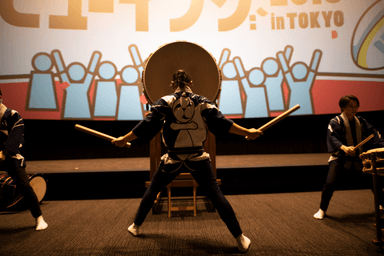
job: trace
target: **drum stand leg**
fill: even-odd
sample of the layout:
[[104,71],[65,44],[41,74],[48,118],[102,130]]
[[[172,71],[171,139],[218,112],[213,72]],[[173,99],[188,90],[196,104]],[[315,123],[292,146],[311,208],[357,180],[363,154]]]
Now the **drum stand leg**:
[[161,195],[162,191],[160,191],[157,195],[157,196],[154,202],[152,209],[152,213],[155,214],[160,214],[162,209],[161,202]]
[[383,239],[382,241],[381,219],[380,217],[379,198],[380,200],[378,190],[380,189],[378,181],[378,177],[376,167],[376,156],[374,153],[372,156],[373,179],[374,199],[375,214],[376,230],[376,239],[373,239],[374,244],[375,244],[379,246],[382,251]]

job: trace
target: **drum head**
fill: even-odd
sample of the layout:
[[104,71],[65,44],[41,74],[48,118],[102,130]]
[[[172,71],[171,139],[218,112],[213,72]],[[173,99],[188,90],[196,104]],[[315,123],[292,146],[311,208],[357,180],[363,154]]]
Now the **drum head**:
[[160,47],[157,51],[150,55],[145,65],[143,73],[143,85],[145,95],[150,105],[162,97],[173,93],[174,91],[171,84],[173,74],[180,69],[184,69],[189,75],[193,82],[192,91],[197,94],[204,96],[210,100],[215,101],[219,93],[221,85],[221,73],[217,65],[215,60],[210,53],[200,46],[189,42],[173,42]]
[[45,179],[42,177],[37,175],[32,177],[29,182],[35,193],[37,197],[39,203],[42,201],[45,195],[47,187]]

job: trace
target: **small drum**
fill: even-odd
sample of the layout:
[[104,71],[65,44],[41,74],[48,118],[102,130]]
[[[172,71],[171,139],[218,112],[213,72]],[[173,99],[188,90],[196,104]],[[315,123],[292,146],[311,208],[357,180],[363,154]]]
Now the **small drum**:
[[[15,205],[23,199],[23,197],[17,189],[12,178],[6,173],[0,175],[0,208],[9,208]],[[45,195],[47,186],[45,179],[41,175],[37,174],[29,174],[28,177],[30,184],[34,191],[37,197],[39,203],[42,202]]]
[[192,91],[197,94],[204,96],[214,103],[220,92],[222,76],[219,68],[216,63],[216,61],[212,55],[199,45],[193,43],[182,41],[178,41],[161,46],[158,50],[149,56],[145,64],[142,78],[144,94],[148,102],[152,104],[162,97],[174,93],[171,83],[173,74],[180,69],[184,69],[192,79],[193,83]]
[[373,172],[372,159],[372,155],[375,154],[376,156],[376,162],[375,162],[378,175],[384,175],[384,148],[379,148],[375,149],[369,150],[359,155],[362,160],[363,166],[363,172],[367,174],[372,174]]

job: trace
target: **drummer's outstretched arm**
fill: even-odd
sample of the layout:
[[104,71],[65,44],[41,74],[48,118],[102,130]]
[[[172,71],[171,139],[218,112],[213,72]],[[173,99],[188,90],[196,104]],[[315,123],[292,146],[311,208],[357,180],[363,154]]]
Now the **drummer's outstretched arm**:
[[349,146],[341,145],[340,149],[344,151],[347,155],[351,155],[352,157],[355,153],[355,148],[353,146]]
[[121,147],[125,147],[127,142],[129,142],[134,140],[138,137],[131,131],[130,132],[123,136],[118,137],[118,138],[111,141],[111,143],[117,146]]
[[3,154],[3,151],[0,151],[0,161],[1,161],[5,160],[6,156],[7,155]]
[[231,133],[247,137],[248,139],[252,139],[252,141],[264,133],[260,130],[254,128],[248,129],[241,126],[235,123],[233,123],[229,131]]

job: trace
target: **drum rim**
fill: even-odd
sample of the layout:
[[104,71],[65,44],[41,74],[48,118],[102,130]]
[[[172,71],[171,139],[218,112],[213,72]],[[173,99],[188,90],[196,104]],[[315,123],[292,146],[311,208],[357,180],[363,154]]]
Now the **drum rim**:
[[41,193],[42,195],[40,200],[39,197],[40,194],[38,195],[35,190],[33,186],[31,184],[31,186],[35,193],[38,199],[39,204],[40,203],[44,200],[47,190],[47,183],[44,177],[43,176],[43,175],[38,174],[34,174],[29,177],[29,182],[32,183],[30,182],[36,178],[39,178],[39,181],[41,178],[44,182],[44,189],[43,193]]
[[[41,203],[44,199],[46,195],[47,191],[47,182],[43,175],[39,173],[27,173],[27,176],[29,183],[34,179],[36,178],[40,178],[44,181],[45,189],[44,193],[39,201],[39,197],[38,199],[38,202]],[[24,198],[21,194],[20,192],[14,195],[15,197],[11,199],[13,200],[4,208],[10,208],[17,204]],[[1,183],[0,191],[2,190],[4,185],[7,185],[4,183],[9,181],[13,183],[13,180],[11,176],[7,173],[5,173],[5,180],[2,185]],[[17,186],[14,184],[13,184],[14,188],[14,192],[15,194]],[[38,197],[38,196],[33,186],[31,184],[31,186],[35,193],[37,197]],[[7,184],[10,185],[12,184]]]
[[384,147],[380,147],[382,148],[377,148],[371,149],[361,154],[372,154],[370,153],[377,152],[375,153],[380,152],[384,152]]
[[[166,43],[158,47],[158,48],[155,52],[151,53],[145,61],[143,67],[141,82],[142,83],[143,93],[146,99],[149,104],[153,104],[158,98],[152,100],[149,95],[147,91],[145,78],[146,76],[146,72],[147,66],[149,62],[156,52],[157,52],[165,47],[169,46],[173,44],[184,43],[189,44],[200,47],[202,49],[209,55],[215,65],[217,69],[218,80],[217,91],[215,94],[213,99],[207,98],[212,102],[216,101],[219,97],[221,91],[222,79],[222,72],[213,55],[203,47],[199,44],[187,41],[173,41],[175,42]],[[167,96],[165,95],[164,95],[160,97]]]

